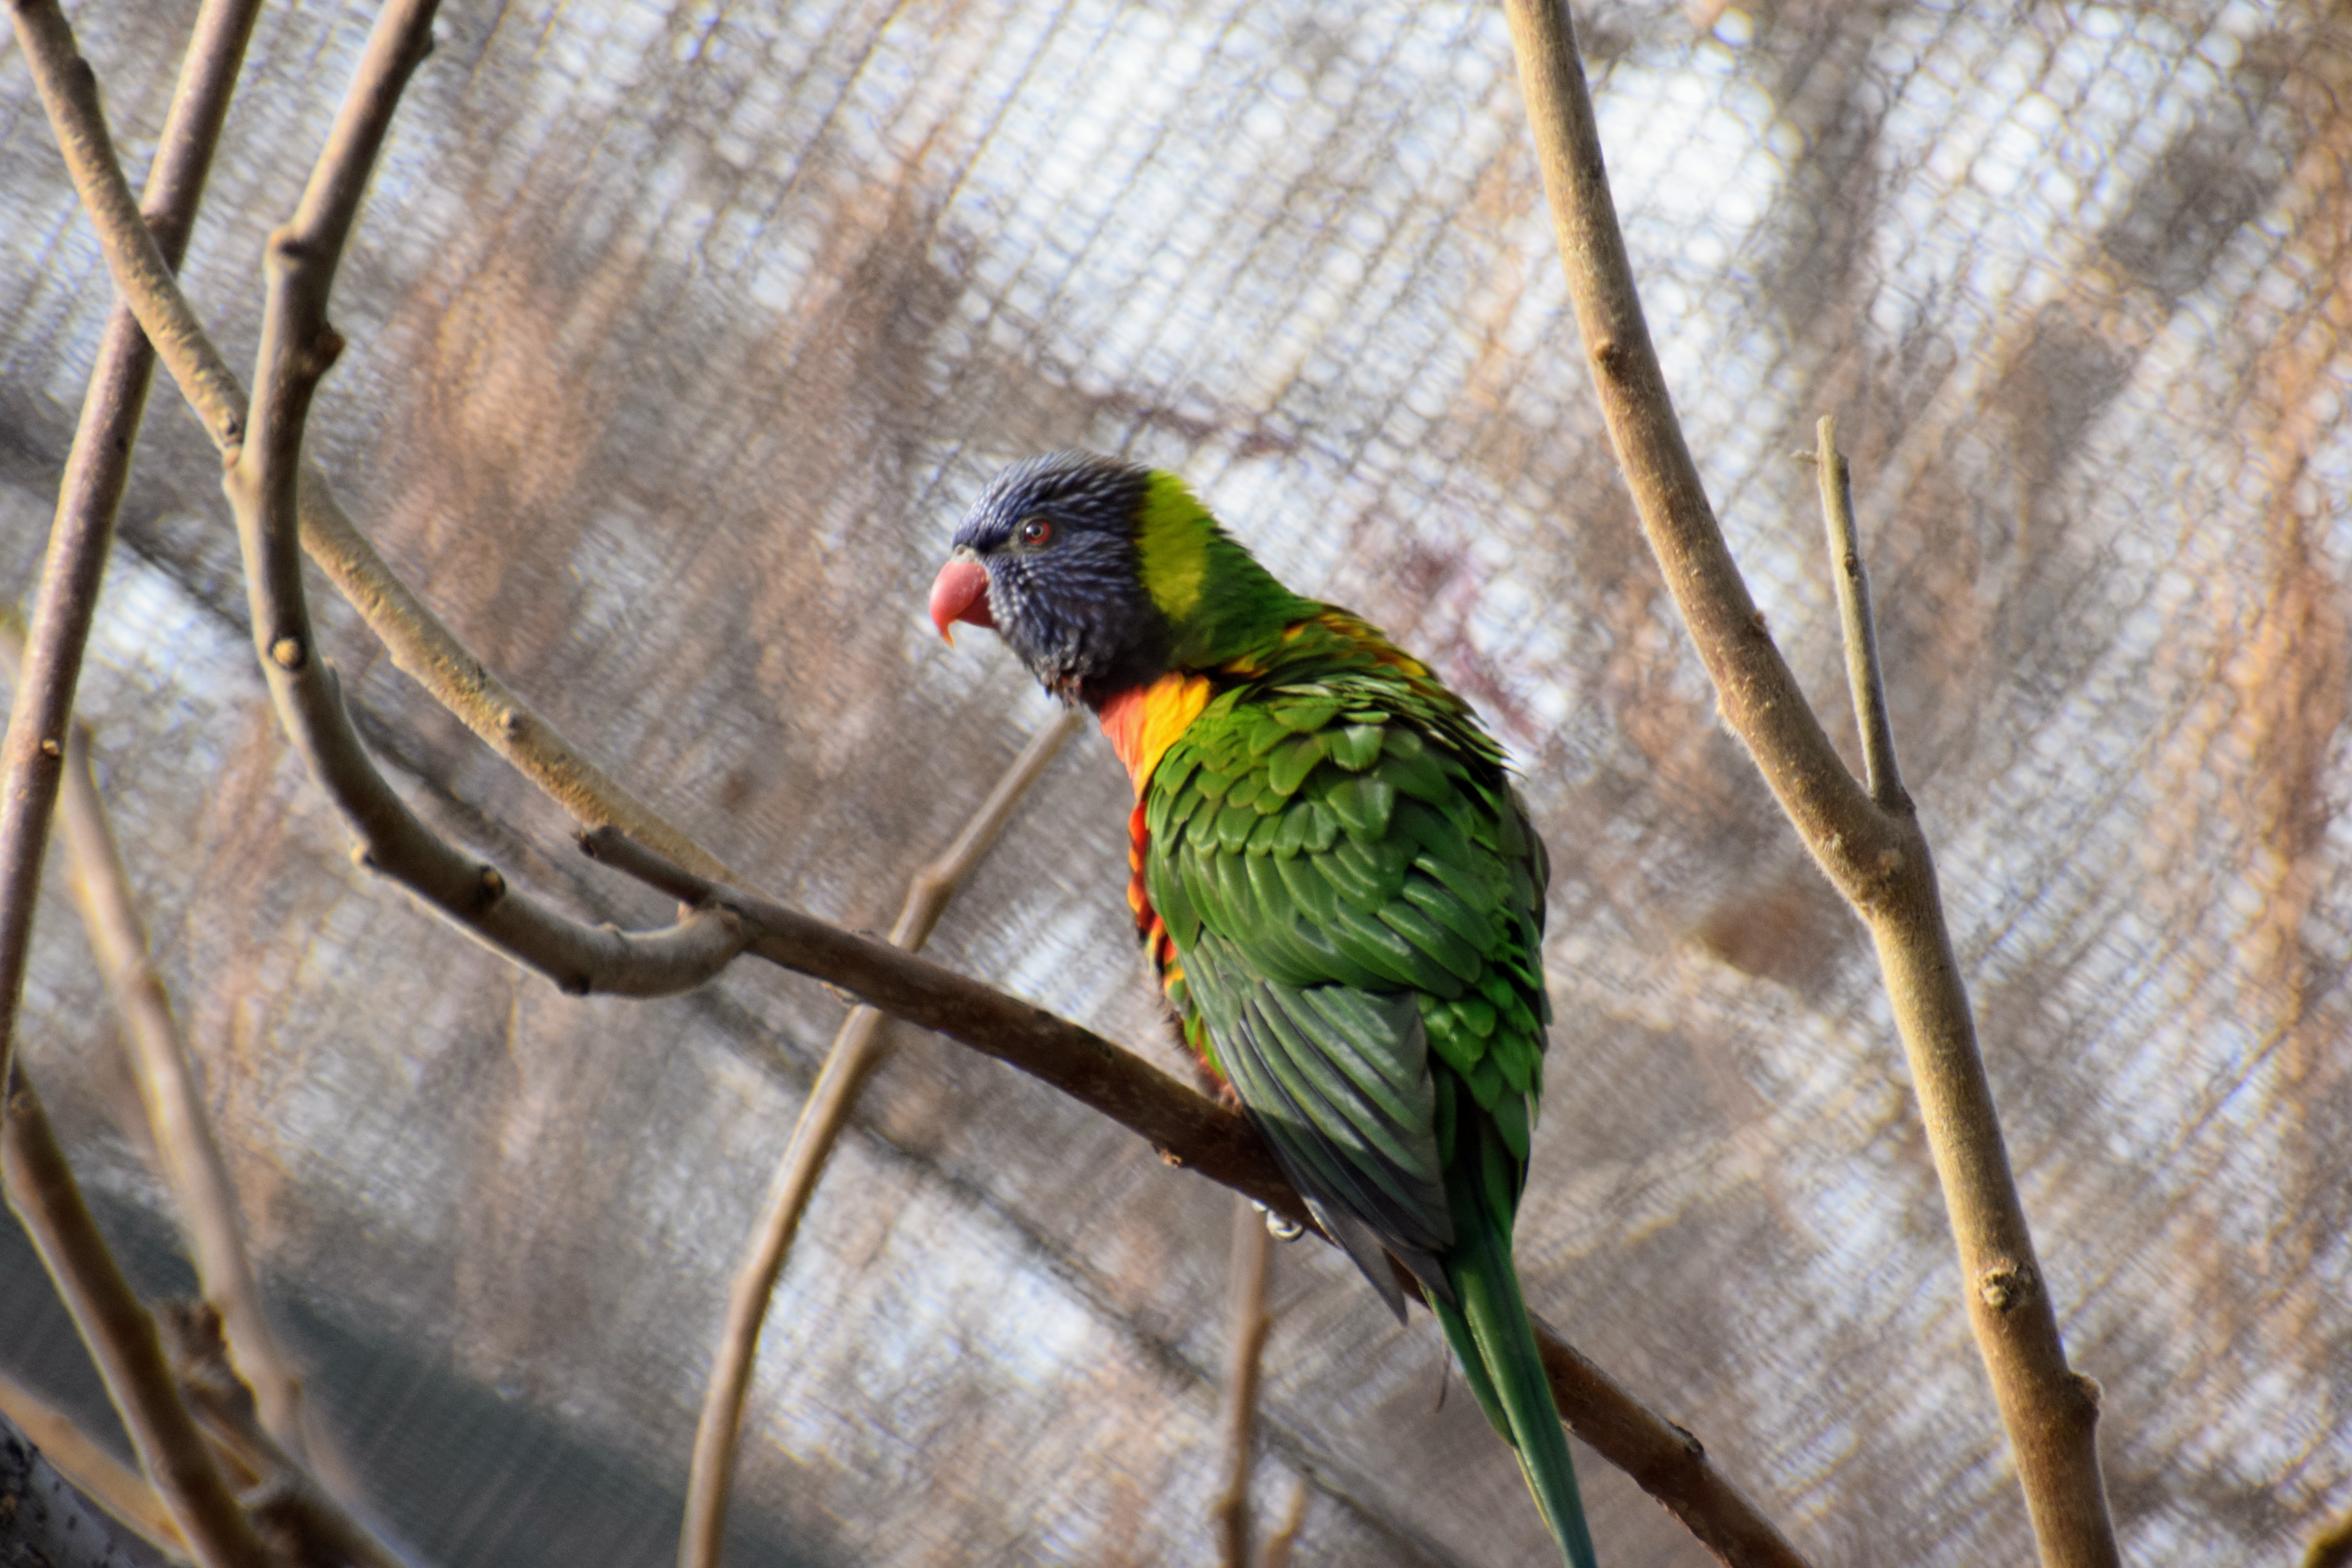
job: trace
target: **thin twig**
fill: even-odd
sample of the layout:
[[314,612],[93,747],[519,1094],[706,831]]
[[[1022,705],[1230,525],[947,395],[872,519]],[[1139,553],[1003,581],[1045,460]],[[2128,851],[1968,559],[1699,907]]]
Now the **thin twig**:
[[[268,1556],[178,1400],[147,1320],[96,1229],[34,1091],[10,1050],[39,868],[63,763],[67,722],[152,363],[138,322],[119,307],[109,322],[68,461],[5,742],[0,742],[0,1163],[10,1204],[26,1227],[100,1371],[151,1481],[200,1563],[262,1566]],[[164,282],[184,245],[257,7],[244,0],[205,5],[183,67],[150,177],[149,215],[131,205],[97,115],[67,150],[69,162],[103,163],[120,186],[115,225],[132,230]],[[15,22],[28,58],[49,63],[39,74],[47,100],[60,81],[79,88],[95,103],[95,85],[54,9],[18,4]]]
[[[56,519],[26,637],[25,667],[0,752],[0,1085],[7,1079],[35,900],[62,764],[66,729],[154,360],[137,320],[118,301],[106,328],[59,491]],[[15,27],[47,102],[68,91],[87,100],[89,111],[59,137],[70,163],[103,165],[115,224],[134,239],[143,262],[174,293],[170,273],[184,249],[258,0],[208,4],[200,15],[150,172],[145,214],[130,195],[97,109],[95,81],[54,5],[17,4]]]
[[1258,1568],[1287,1568],[1293,1548],[1305,1521],[1311,1490],[1304,1479],[1294,1479],[1289,1491],[1289,1498],[1281,1522],[1267,1538],[1258,1560]]
[[1273,1322],[1265,1306],[1272,1242],[1264,1216],[1248,1199],[1234,1197],[1228,1280],[1228,1363],[1220,1418],[1225,1458],[1225,1483],[1212,1505],[1212,1518],[1224,1568],[1251,1568],[1249,1491],[1255,1456],[1256,1415],[1263,1351]]
[[37,1247],[106,1383],[146,1475],[171,1513],[197,1561],[207,1568],[274,1568],[268,1553],[214,1463],[214,1458],[178,1394],[152,1321],[132,1292],[94,1223],[32,1087],[18,1069],[0,1111],[0,1174],[10,1203]]
[[2118,1556],[2096,1451],[2097,1385],[2067,1367],[2052,1303],[2015,1189],[1943,913],[1928,847],[1912,810],[1880,808],[1840,760],[1769,637],[1725,544],[1676,422],[1643,316],[1608,187],[1590,99],[1563,0],[1507,0],[1507,15],[1559,245],[1601,410],[1654,554],[1718,693],[1719,706],[1817,860],[1873,931],[1962,1264],[1967,1308],[2010,1438],[2043,1561],[2054,1568],[2107,1568]]
[[[722,888],[672,865],[608,827],[582,835],[583,851],[690,906],[723,905],[744,924],[748,952],[845,989],[892,1016],[939,1033],[1035,1077],[1146,1139],[1169,1164],[1195,1171],[1307,1227],[1313,1223],[1252,1123],[1102,1037],[918,956],[739,889]],[[1711,1465],[1690,1433],[1651,1412],[1540,1322],[1536,1329],[1557,1405],[1573,1431],[1643,1486],[1726,1562],[1740,1568],[1803,1568],[1803,1560]]]
[[70,855],[68,882],[93,952],[122,1022],[140,1092],[164,1180],[188,1233],[193,1258],[205,1295],[223,1313],[243,1373],[254,1385],[266,1425],[292,1450],[302,1454],[302,1378],[271,1325],[245,1241],[236,1195],[195,1080],[194,1068],[167,993],[152,962],[146,931],[131,897],[130,883],[91,770],[88,726],[77,721],[69,729],[62,797],[64,838]]
[[[322,470],[304,461],[299,496],[301,544],[381,639],[394,661],[488,745],[585,826],[615,825],[671,859],[715,879],[735,879],[726,865],[610,778],[486,668],[397,576],[342,510]],[[246,390],[212,342],[134,215],[126,183],[111,150],[91,75],[55,0],[14,0],[17,31],[78,193],[90,215],[116,283],[162,350],[164,364],[225,459],[236,458],[248,426]]]
[[187,1549],[170,1514],[142,1475],[122,1463],[84,1432],[68,1415],[11,1378],[0,1373],[0,1416],[14,1424],[70,1484],[128,1529],[161,1551],[184,1559]]
[[[845,1128],[863,1084],[887,1055],[883,1013],[862,1004],[851,1010],[830,1047],[776,1169],[751,1247],[737,1273],[696,1436],[679,1552],[681,1568],[715,1568],[720,1558],[726,1513],[758,1341],[777,1279],[814,1189]],[[1074,710],[1062,710],[1034,734],[946,850],[915,875],[889,941],[909,952],[924,946],[950,900],[992,847],[1022,797],[1081,723]]]
[[159,1315],[159,1331],[181,1392],[210,1439],[259,1480],[259,1495],[249,1503],[256,1523],[292,1562],[351,1568],[406,1568],[406,1564],[320,1485],[306,1466],[264,1429],[252,1391],[232,1365],[220,1316],[206,1303],[171,1303]]
[[1833,416],[1823,415],[1818,422],[1815,459],[1852,695],[1861,738],[1867,785],[1873,801],[1882,811],[1908,814],[1913,805],[1902,784],[1896,760],[1870,600],[1867,575],[1853,508],[1851,477],[1845,458],[1836,447]]

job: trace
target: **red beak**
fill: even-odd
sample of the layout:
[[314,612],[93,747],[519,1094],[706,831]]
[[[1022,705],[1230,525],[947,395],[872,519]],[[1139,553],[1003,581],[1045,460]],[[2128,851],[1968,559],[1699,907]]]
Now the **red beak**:
[[938,574],[929,596],[929,614],[943,637],[952,645],[951,626],[959,622],[987,627],[994,626],[988,601],[989,578],[986,569],[975,560],[961,558],[951,559]]

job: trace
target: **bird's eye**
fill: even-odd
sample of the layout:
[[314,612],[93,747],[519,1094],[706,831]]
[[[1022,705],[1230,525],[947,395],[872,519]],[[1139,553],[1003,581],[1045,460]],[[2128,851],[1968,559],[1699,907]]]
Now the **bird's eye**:
[[1016,536],[1023,544],[1033,547],[1039,547],[1050,543],[1054,536],[1054,529],[1050,521],[1042,517],[1030,517],[1021,521],[1016,528]]

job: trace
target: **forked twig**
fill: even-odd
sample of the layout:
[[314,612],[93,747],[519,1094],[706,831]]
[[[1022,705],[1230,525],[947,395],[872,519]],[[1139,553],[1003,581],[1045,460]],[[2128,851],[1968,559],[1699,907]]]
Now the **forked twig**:
[[[854,1006],[833,1041],[775,1172],[751,1244],[730,1288],[729,1309],[697,1429],[680,1545],[680,1568],[716,1568],[721,1554],[725,1519],[759,1337],[778,1277],[820,1175],[846,1125],[862,1085],[886,1055],[885,1016],[873,1006]],[[1065,709],[1037,731],[944,852],[916,873],[889,939],[908,952],[924,947],[949,901],[992,847],[1024,794],[1080,724],[1074,710]]]
[[208,1568],[278,1568],[221,1475],[209,1449],[180,1398],[159,1343],[153,1321],[138,1301],[96,1226],[31,1085],[18,1070],[5,1098],[4,1134],[0,1134],[0,1178],[96,1363],[152,1486],[164,1503],[198,1563]]
[[324,1489],[303,1463],[263,1427],[254,1395],[231,1362],[219,1315],[206,1303],[172,1303],[160,1313],[159,1329],[180,1390],[209,1438],[258,1480],[257,1494],[250,1497],[248,1506],[257,1526],[290,1562],[345,1568],[406,1568],[406,1564]]
[[[1865,746],[1883,750],[1882,798],[1864,790],[1840,759],[1775,647],[1728,552],[1676,421],[1641,309],[1610,194],[1590,99],[1564,0],[1507,0],[1514,46],[1559,248],[1601,407],[1651,547],[1719,697],[1719,706],[1819,863],[1872,931],[1907,1057],[1966,1281],[1966,1307],[2000,1406],[2044,1562],[2055,1568],[2108,1568],[2118,1557],[2096,1451],[2097,1385],[2067,1367],[2052,1303],[2015,1189],[1943,912],[1928,846],[1901,792],[1884,735]],[[1873,663],[1867,640],[1849,658]]]
[[302,436],[312,395],[341,347],[325,315],[329,290],[371,166],[408,77],[428,50],[435,0],[395,0],[380,14],[354,79],[292,221],[271,236],[266,259],[268,285],[250,433],[223,481],[237,518],[255,641],[269,690],[289,735],[359,839],[362,858],[510,956],[554,979],[566,992],[655,995],[688,990],[716,973],[740,949],[740,938],[725,914],[696,911],[664,931],[635,933],[571,921],[509,884],[502,873],[459,852],[422,822],[377,771],[350,721],[333,669],[318,651],[303,589],[297,521]]

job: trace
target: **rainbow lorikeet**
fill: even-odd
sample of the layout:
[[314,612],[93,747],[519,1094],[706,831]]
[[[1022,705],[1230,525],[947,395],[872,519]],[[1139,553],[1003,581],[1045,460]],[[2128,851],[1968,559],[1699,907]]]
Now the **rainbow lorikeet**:
[[1594,1563],[1570,1461],[1511,1261],[1513,1222],[1526,1174],[1549,1010],[1540,966],[1547,856],[1507,774],[1503,752],[1465,701],[1353,614],[1291,593],[1230,537],[1176,476],[1089,454],[1067,453],[1017,463],[991,482],[961,523],[929,605],[943,636],[959,621],[994,628],[1054,695],[1092,708],[1134,781],[1129,900],[1185,1042],[1234,1089],[1324,1230],[1341,1246],[1402,1320],[1403,1295],[1383,1253],[1393,1255],[1422,1286],[1486,1415],[1515,1449],[1546,1521],[1576,1568]]

